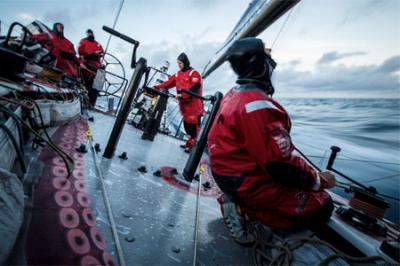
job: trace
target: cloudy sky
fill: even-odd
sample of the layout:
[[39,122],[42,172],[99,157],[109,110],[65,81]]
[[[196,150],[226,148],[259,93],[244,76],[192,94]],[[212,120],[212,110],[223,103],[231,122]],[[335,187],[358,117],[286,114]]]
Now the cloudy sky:
[[[400,97],[400,0],[302,0],[294,9],[286,25],[273,47],[273,57],[278,63],[274,78],[277,97]],[[248,0],[125,0],[124,4],[116,29],[142,42],[137,55],[147,58],[150,65],[159,66],[167,59],[172,63],[171,72],[176,71],[176,57],[182,50],[188,54],[194,67],[201,70],[221,45],[249,4]],[[112,26],[120,1],[116,0],[0,0],[0,17],[3,35],[11,22],[16,20],[27,24],[36,18],[50,26],[57,21],[65,23],[65,35],[76,44],[84,35],[87,28],[93,29],[98,40],[105,45],[109,36],[100,29],[104,25]],[[234,83],[235,77],[228,65],[225,65],[205,80],[205,93],[216,90],[227,91]],[[123,60],[127,68],[131,52],[131,46],[114,37],[108,50]],[[272,45],[286,17],[285,15],[260,36],[268,46]]]

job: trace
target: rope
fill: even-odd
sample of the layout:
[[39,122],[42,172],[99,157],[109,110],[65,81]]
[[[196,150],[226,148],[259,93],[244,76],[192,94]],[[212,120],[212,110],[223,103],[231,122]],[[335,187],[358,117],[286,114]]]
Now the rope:
[[193,257],[193,266],[197,265],[197,250],[198,230],[199,216],[198,211],[199,213],[199,204],[201,193],[202,182],[201,175],[199,175],[198,187],[196,203],[195,223],[194,232],[194,238]]
[[92,150],[93,159],[95,166],[96,173],[100,180],[102,192],[106,209],[110,222],[110,224],[112,232],[116,247],[117,253],[119,260],[121,266],[125,266],[126,265],[124,256],[122,248],[119,240],[118,231],[117,231],[113,213],[107,192],[106,187],[102,173],[97,160],[97,153],[95,148],[94,147],[93,142],[93,138],[90,132],[90,127],[87,132],[88,140],[89,140],[89,144]]
[[[120,14],[124,3],[124,0],[121,0],[120,3],[117,13],[117,14],[114,21],[112,28],[113,29],[114,29],[116,25]],[[112,35],[110,33],[107,43],[104,53],[105,55],[107,51],[111,40]]]
[[[293,259],[293,251],[306,243],[313,243],[325,246],[332,250],[335,254],[330,255],[322,260],[318,265],[328,265],[333,260],[341,258],[349,262],[356,262],[361,263],[382,261],[386,264],[390,264],[382,256],[373,256],[357,257],[346,254],[327,242],[313,237],[290,237],[283,239],[272,232],[265,240],[262,236],[259,229],[255,227],[256,230],[257,240],[252,249],[253,261],[254,265],[290,265]],[[268,254],[266,253],[272,253],[273,250],[277,250],[276,255]],[[272,242],[275,238],[276,242]],[[277,242],[282,242],[278,244]]]
[[275,39],[272,44],[271,46],[271,50],[272,50],[280,35],[284,28],[294,9],[293,7],[289,12],[285,20],[280,29],[280,30],[275,38]]

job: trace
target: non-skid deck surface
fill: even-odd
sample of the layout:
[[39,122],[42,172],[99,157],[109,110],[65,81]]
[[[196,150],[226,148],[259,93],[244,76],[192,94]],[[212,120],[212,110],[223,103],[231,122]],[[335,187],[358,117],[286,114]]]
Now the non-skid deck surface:
[[[158,134],[153,142],[141,139],[142,132],[127,124],[125,126],[113,159],[103,159],[102,155],[114,122],[114,118],[95,112],[91,112],[95,122],[88,122],[95,142],[99,143],[102,150],[97,157],[105,182],[112,207],[125,259],[127,264],[185,264],[193,264],[194,258],[194,245],[197,190],[198,182],[194,181],[190,186],[176,186],[152,174],[162,166],[174,166],[181,173],[188,156],[179,146],[183,142],[173,138]],[[249,249],[243,248],[232,241],[224,225],[216,199],[217,191],[213,188],[205,190],[202,186],[202,195],[199,206],[199,219],[197,245],[197,264],[217,265],[251,264]],[[104,206],[103,197],[95,170],[94,161],[90,150],[85,159],[87,179],[89,180],[89,194],[91,195],[93,207],[96,211],[98,224],[106,237],[111,254],[116,255],[107,215]],[[117,156],[126,151],[128,160],[122,160]],[[146,166],[147,174],[137,171],[140,166]]]

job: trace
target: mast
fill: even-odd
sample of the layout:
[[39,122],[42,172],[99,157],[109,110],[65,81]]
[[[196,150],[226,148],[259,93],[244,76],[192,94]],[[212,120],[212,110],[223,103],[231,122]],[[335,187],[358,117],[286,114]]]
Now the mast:
[[217,51],[215,55],[208,63],[205,67],[202,74],[203,78],[207,77],[221,65],[225,62],[225,54],[228,49],[236,40],[247,37],[253,37],[257,36],[298,3],[301,0],[253,0],[231,32],[221,48]]

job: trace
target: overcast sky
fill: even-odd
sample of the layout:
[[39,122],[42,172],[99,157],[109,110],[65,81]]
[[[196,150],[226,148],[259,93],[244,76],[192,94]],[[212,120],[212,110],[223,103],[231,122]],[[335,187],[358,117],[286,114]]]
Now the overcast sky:
[[[302,0],[294,9],[286,25],[273,48],[273,57],[279,63],[274,76],[277,97],[400,97],[400,0]],[[196,69],[202,71],[207,62],[221,45],[251,1],[241,0],[126,0],[116,28],[117,30],[141,42],[138,55],[147,58],[150,65],[159,66],[166,60],[171,61],[171,73],[177,71],[176,58],[180,52],[185,51]],[[57,21],[63,22],[65,26],[65,35],[76,45],[84,36],[87,28],[93,29],[98,40],[105,46],[108,35],[101,30],[102,25],[112,26],[120,0],[61,0],[0,0],[0,17],[3,35],[11,22],[16,20],[25,23],[38,19],[50,26]],[[226,64],[205,80],[205,93],[218,89],[224,92],[234,84],[234,74]],[[128,66],[132,46],[114,37],[108,50],[120,58]],[[269,47],[273,43],[286,15],[259,36]]]

